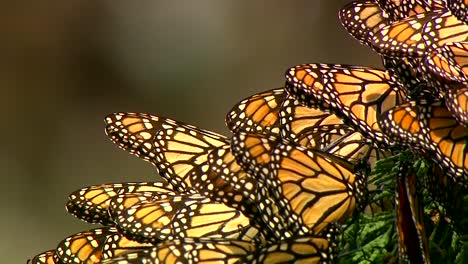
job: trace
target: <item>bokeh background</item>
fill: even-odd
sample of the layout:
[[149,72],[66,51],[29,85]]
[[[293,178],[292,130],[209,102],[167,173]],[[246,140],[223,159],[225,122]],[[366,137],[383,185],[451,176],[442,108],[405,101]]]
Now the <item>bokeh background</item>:
[[347,35],[337,19],[338,9],[349,1],[304,0],[220,1],[215,0],[145,1],[49,1],[27,3],[23,1],[4,3],[0,17],[1,31],[0,54],[0,110],[3,115],[0,124],[0,164],[2,181],[0,226],[2,235],[0,242],[0,256],[11,263],[25,263],[27,259],[38,253],[53,247],[66,236],[93,227],[74,218],[66,213],[64,206],[68,193],[84,186],[101,183],[127,181],[147,181],[158,177],[150,165],[117,148],[105,137],[103,119],[106,114],[118,111],[146,112],[170,117],[222,133],[227,133],[224,123],[224,115],[236,102],[254,93],[283,86],[285,69],[296,64],[317,62],[380,66],[380,61],[371,51]]

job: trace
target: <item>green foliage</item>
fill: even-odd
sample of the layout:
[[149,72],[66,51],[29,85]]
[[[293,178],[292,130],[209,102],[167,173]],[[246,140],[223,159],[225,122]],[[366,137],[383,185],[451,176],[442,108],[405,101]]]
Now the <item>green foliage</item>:
[[[409,164],[416,173],[418,178],[418,185],[416,190],[420,193],[424,207],[424,224],[429,246],[431,263],[468,263],[468,235],[464,235],[462,231],[468,227],[468,216],[457,214],[468,211],[468,193],[458,197],[460,201],[452,203],[441,203],[439,197],[433,195],[428,186],[432,182],[428,179],[433,176],[432,163],[407,151],[378,162],[368,179],[368,183],[374,190],[369,192],[368,208],[373,204],[373,209],[377,208],[379,212],[375,213],[371,209],[356,213],[354,217],[346,222],[342,234],[338,239],[338,252],[340,252],[337,263],[398,263],[398,234],[395,218],[394,202],[397,185],[396,181],[399,168]],[[463,208],[453,209],[448,207],[461,205]],[[447,214],[452,211],[452,215]],[[455,216],[453,212],[458,212]],[[386,205],[381,207],[377,205]]]

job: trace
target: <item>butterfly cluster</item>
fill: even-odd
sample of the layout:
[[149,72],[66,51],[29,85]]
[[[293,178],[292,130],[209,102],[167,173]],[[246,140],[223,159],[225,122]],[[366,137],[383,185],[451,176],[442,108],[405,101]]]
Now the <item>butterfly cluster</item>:
[[[105,118],[105,131],[112,143],[153,165],[163,181],[113,183],[86,187],[70,194],[66,210],[81,220],[102,226],[67,237],[54,249],[33,257],[32,263],[363,263],[406,261],[412,263],[427,263],[437,258],[431,249],[437,246],[446,261],[461,258],[463,243],[459,240],[466,228],[463,213],[468,176],[468,44],[468,7],[463,1],[409,0],[405,1],[383,0],[368,1],[361,0],[348,3],[339,13],[339,20],[352,36],[381,55],[384,69],[360,66],[315,63],[295,66],[287,70],[285,86],[250,96],[236,104],[226,115],[226,124],[231,133],[226,136],[172,119],[144,113],[114,113]],[[452,237],[439,238],[449,224],[454,231]]]

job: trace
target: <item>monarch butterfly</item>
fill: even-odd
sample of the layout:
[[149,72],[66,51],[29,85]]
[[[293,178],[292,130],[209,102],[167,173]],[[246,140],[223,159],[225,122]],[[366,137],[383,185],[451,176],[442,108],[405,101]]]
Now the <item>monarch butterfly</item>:
[[406,104],[401,105],[389,110],[388,112],[384,113],[380,123],[383,129],[387,134],[398,137],[400,143],[404,145],[408,145],[413,147],[415,149],[424,149],[424,130],[421,126],[419,120],[419,116],[422,115],[420,109],[416,106],[416,102],[413,101]]
[[228,144],[226,137],[210,131],[205,130],[170,119],[139,113],[116,113],[106,117],[106,132],[110,139],[120,147],[139,157],[151,162],[157,167],[159,174],[171,184],[178,191],[188,191],[191,186],[191,182],[187,179],[187,175],[195,168],[205,161],[208,154],[213,148]]
[[426,33],[422,35],[424,41],[424,45],[428,47],[427,50],[433,50],[437,48],[442,46],[447,43],[466,41],[468,40],[468,25],[459,20],[449,11],[438,15],[433,19],[427,22],[424,27],[424,33]]
[[377,121],[382,113],[391,108],[405,101],[406,95],[391,79],[387,72],[373,68],[333,64],[304,64],[289,69],[286,75],[288,92],[295,98],[301,102],[311,104],[315,104],[324,109],[328,109],[350,123],[359,131],[376,143],[385,147],[394,143],[381,131]]
[[250,240],[258,234],[258,230],[250,226],[248,218],[243,215],[240,211],[222,204],[213,202],[209,199],[203,196],[195,194],[189,195],[179,195],[157,200],[142,200],[118,212],[113,212],[117,226],[127,237],[139,242],[157,243],[164,240],[168,240],[177,239],[185,237],[209,237],[232,238],[246,240]]
[[335,115],[316,108],[312,108],[301,105],[297,100],[290,98],[284,88],[280,88],[258,93],[243,100],[239,103],[227,114],[226,121],[228,127],[235,133],[240,131],[269,134],[298,142],[308,147],[313,148],[324,146],[334,138],[343,134],[350,129],[348,126],[344,125],[342,120]]
[[468,178],[468,129],[458,123],[447,108],[439,103],[411,102],[394,108],[383,114],[381,125],[386,132],[391,136],[397,138],[402,144],[410,147],[425,155],[428,158],[447,169],[447,173],[457,182],[465,182]]
[[[247,213],[246,206],[249,206],[249,202],[234,188],[211,169],[215,160],[210,160],[208,155],[212,152],[220,148],[228,145],[228,139],[224,137],[211,135],[217,135],[209,131],[187,126],[174,121],[174,128],[170,128],[159,131],[155,138],[155,150],[158,154],[154,157],[159,167],[166,169],[173,168],[174,173],[170,173],[171,177],[183,180],[184,186],[190,186],[188,190],[208,197],[214,201],[225,203],[229,206],[237,208]],[[183,185],[179,183],[176,185]]]
[[268,133],[279,134],[280,130],[279,117],[279,112],[283,101],[287,95],[283,87],[259,93],[244,99],[238,103],[230,110],[226,116],[226,124],[229,129],[234,132],[241,131],[261,133],[270,134]]
[[434,33],[426,31],[426,24],[435,19],[442,13],[440,12],[426,12],[428,13],[423,13],[400,20],[389,25],[383,28],[378,32],[375,35],[371,40],[372,46],[378,53],[391,57],[422,57],[425,53],[427,49],[427,45],[424,41],[424,34]]
[[[372,170],[375,168],[377,161],[390,156],[389,151],[385,151],[375,146],[359,132],[350,132],[337,139],[321,150],[354,164],[359,165],[367,162]],[[391,201],[385,198],[372,199],[370,194],[364,211],[372,216],[377,211],[382,211],[390,208]],[[375,184],[367,183],[367,190],[369,190],[369,194],[372,192],[377,193],[380,188]],[[393,211],[393,205],[391,207]]]
[[392,57],[420,57],[424,56],[426,52],[429,52],[448,43],[453,42],[466,41],[468,37],[468,26],[459,20],[449,12],[427,12],[394,23],[385,27],[378,33],[374,37],[371,42],[374,49],[381,54]]
[[98,228],[87,231],[78,233],[71,236],[60,242],[56,250],[56,254],[61,263],[100,263],[103,255],[103,245],[108,236],[116,233],[118,231],[114,228]]
[[372,1],[353,1],[344,6],[339,12],[339,18],[341,23],[350,35],[358,40],[361,44],[370,45],[370,41],[377,32],[390,23],[388,16],[380,7],[378,4]]
[[33,259],[27,262],[30,264],[56,264],[60,263],[60,261],[57,257],[55,251],[56,250],[49,250],[39,254],[32,258]]
[[464,0],[446,0],[446,7],[450,10],[452,14],[465,23],[468,23],[468,1]]
[[457,42],[453,43],[448,43],[442,46],[435,49],[431,52],[426,54],[423,59],[424,66],[426,66],[429,70],[431,72],[447,80],[459,82],[464,82],[468,80],[468,42]]
[[428,12],[434,10],[440,9],[444,9],[446,4],[441,0],[394,0],[377,0],[379,6],[388,14],[392,21],[396,21],[419,14]]
[[[370,1],[353,1],[340,10],[339,17],[342,24],[351,36],[355,38],[361,43],[372,47],[372,39],[385,27],[391,24],[391,20],[386,12],[380,8],[377,3]],[[392,57],[382,56],[383,65],[394,79],[398,81],[400,88],[405,90],[409,94],[409,92],[414,90],[416,86],[424,82],[423,74],[418,71],[419,62],[407,57]],[[395,4],[397,3],[390,2],[387,4]]]
[[[258,151],[259,141],[263,149],[271,149],[269,154],[261,155],[262,159],[259,163],[266,161],[269,178],[267,186],[274,189],[272,193],[281,214],[289,219],[287,228],[295,235],[310,232],[316,234],[320,233],[330,222],[342,221],[351,214],[356,206],[364,196],[363,189],[364,179],[357,170],[356,166],[344,160],[319,150],[308,150],[301,146],[281,142],[276,145],[264,146],[270,144],[275,144],[261,135],[239,133],[234,135],[233,142],[237,149],[238,155],[250,155]],[[271,210],[265,210],[266,217],[277,218]],[[244,159],[255,163],[257,159]],[[280,230],[277,235],[281,236]]]
[[97,185],[85,187],[70,194],[68,198],[69,200],[66,205],[67,211],[79,219],[89,223],[100,223],[104,225],[114,225],[113,220],[109,217],[109,213],[108,211],[111,199],[116,196],[120,192],[124,191],[124,193],[150,191],[176,195],[174,194],[167,183],[159,182],[146,182],[132,183],[126,182],[128,183],[113,183]]
[[455,119],[463,126],[468,127],[468,87],[464,84],[458,84],[446,90],[446,100],[445,100],[447,107],[451,112]]

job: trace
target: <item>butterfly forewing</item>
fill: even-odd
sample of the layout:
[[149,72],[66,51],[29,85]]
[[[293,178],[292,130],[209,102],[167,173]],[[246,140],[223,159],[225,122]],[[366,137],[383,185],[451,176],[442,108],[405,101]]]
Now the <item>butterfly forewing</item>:
[[219,134],[177,121],[171,119],[140,113],[116,113],[106,117],[106,132],[113,142],[122,148],[150,162],[157,167],[159,174],[171,184],[175,186],[178,191],[188,191],[192,185],[187,178],[187,174],[206,160],[208,153],[214,148],[227,144],[227,138]]
[[241,101],[232,108],[228,113],[226,117],[226,124],[229,129],[234,132],[242,131],[249,132],[279,134],[279,122],[278,113],[279,113],[282,101],[286,98],[287,94],[283,87],[278,89],[269,90],[249,97]]
[[114,228],[97,228],[91,230],[75,234],[60,242],[56,250],[56,254],[61,263],[100,263],[103,255],[103,245],[108,236],[115,234],[118,231]]
[[421,126],[420,121],[422,113],[418,107],[413,103],[408,103],[403,105],[398,106],[384,113],[380,122],[381,126],[388,135],[395,138],[398,143],[406,145],[410,144],[416,148],[420,148],[424,147],[424,131]]
[[285,144],[280,144],[273,153],[273,159],[271,165],[282,194],[278,199],[289,205],[292,211],[291,214],[298,216],[306,227],[311,229],[315,234],[319,233],[332,222],[338,221],[342,221],[352,214],[355,208],[357,203],[360,203],[363,196],[363,190],[364,180],[361,175],[354,171],[354,165],[338,158],[317,150],[313,152],[305,149],[299,146],[293,146]]
[[159,131],[155,137],[155,142],[154,142],[156,154],[154,163],[158,168],[161,176],[173,185],[180,191],[187,190],[194,186],[190,180],[189,175],[200,165],[207,161],[208,154],[215,148],[228,144],[227,138],[221,135],[205,130],[175,122],[171,122],[171,127]]
[[437,162],[449,169],[448,173],[455,175],[455,181],[461,181],[466,182],[468,179],[468,128],[461,125],[454,119],[451,112],[444,106],[434,104],[423,108],[426,113],[424,120],[422,120],[425,128],[427,129],[426,140],[430,150],[435,151],[437,157],[432,157],[432,159],[437,158],[436,162]]
[[335,156],[352,163],[357,164],[363,162],[368,162],[372,169],[376,161],[386,157],[391,154],[386,151],[382,150],[374,145],[371,141],[365,138],[361,133],[357,132],[348,132],[348,133],[333,141],[325,147],[322,150]]
[[246,239],[251,240],[257,235],[258,231],[249,225],[249,219],[243,215],[240,211],[220,203],[216,203],[205,197],[193,194],[191,195],[181,195],[171,196],[164,199],[153,199],[149,198],[145,200],[141,199],[133,203],[129,203],[130,207],[125,207],[116,213],[116,222],[120,230],[123,230],[127,237],[142,242],[157,243],[164,240],[181,238],[186,237],[213,237]]
[[342,8],[339,12],[339,18],[341,23],[348,33],[363,44],[370,45],[370,41],[377,32],[390,23],[388,16],[379,6],[378,4],[372,1],[353,1]]
[[105,225],[114,225],[113,221],[109,215],[108,209],[112,198],[116,196],[120,192],[124,191],[128,193],[133,192],[139,192],[149,190],[164,192],[171,192],[172,190],[169,184],[161,182],[128,182],[124,183],[113,183],[89,186],[76,191],[69,195],[66,207],[67,211],[81,220],[91,223],[99,223]]
[[447,169],[447,174],[453,177],[454,181],[465,183],[468,178],[468,128],[460,125],[449,110],[440,102],[430,103],[418,101],[400,105],[384,114],[382,120],[382,125],[390,136],[395,137],[399,144],[404,145],[413,149]]
[[400,20],[389,25],[383,28],[378,32],[375,35],[371,40],[372,47],[380,54],[391,57],[422,57],[427,49],[426,43],[424,42],[423,37],[425,35],[424,26],[431,20],[436,18],[439,13],[437,12],[426,12],[428,13],[423,13]]
[[447,80],[459,82],[464,82],[468,80],[468,42],[457,42],[453,43],[448,43],[442,46],[435,49],[431,52],[426,54],[423,60],[424,64],[429,70],[433,74],[437,75]]
[[153,142],[154,142],[156,132],[160,130],[166,119],[161,117],[151,115],[143,113],[115,113],[107,116],[105,119],[106,126],[105,131],[108,137],[121,148],[147,161],[151,162],[155,155]]
[[442,45],[455,42],[468,41],[468,25],[463,22],[459,20],[449,11],[447,11],[438,15],[426,23],[424,27],[423,41],[427,51],[431,51],[438,48],[444,46]]

